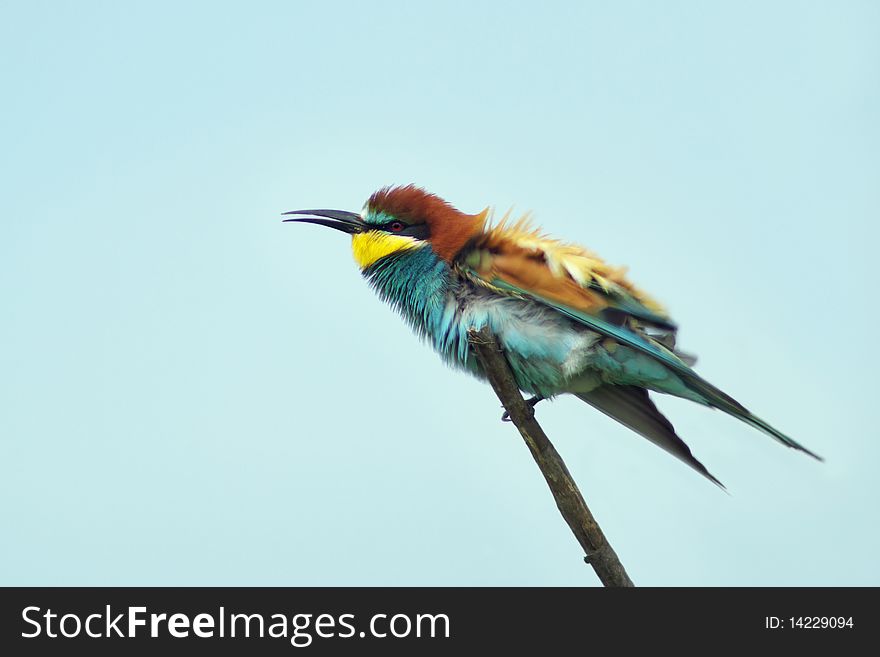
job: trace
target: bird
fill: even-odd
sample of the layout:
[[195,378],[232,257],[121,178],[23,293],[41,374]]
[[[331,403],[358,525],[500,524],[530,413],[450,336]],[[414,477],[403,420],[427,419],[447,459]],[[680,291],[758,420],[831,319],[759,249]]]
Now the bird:
[[771,436],[780,443],[818,459],[822,458],[756,415],[694,371],[695,358],[676,347],[677,327],[664,307],[630,281],[625,268],[612,266],[588,249],[549,237],[534,225],[529,214],[515,219],[509,211],[496,222],[490,207],[475,214],[464,213],[440,197],[413,184],[383,187],[371,195],[360,212],[325,209],[297,210],[283,213],[286,222],[318,224],[350,235],[353,256],[363,276],[381,299],[397,310],[418,335],[427,341],[447,364],[485,380],[486,376],[468,338],[468,331],[488,327],[498,341],[520,390],[530,395],[529,405],[565,394],[575,396],[670,453],[719,486],[725,487],[695,456],[651,399],[651,394],[666,394],[722,411]]

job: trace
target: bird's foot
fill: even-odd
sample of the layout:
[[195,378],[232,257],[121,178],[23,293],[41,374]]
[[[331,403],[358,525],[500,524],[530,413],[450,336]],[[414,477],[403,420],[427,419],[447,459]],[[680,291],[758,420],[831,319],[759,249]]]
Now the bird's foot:
[[[537,395],[526,400],[524,402],[533,408],[537,405],[536,404],[547,398]],[[501,422],[510,422],[511,420],[509,412],[505,410],[501,418]]]

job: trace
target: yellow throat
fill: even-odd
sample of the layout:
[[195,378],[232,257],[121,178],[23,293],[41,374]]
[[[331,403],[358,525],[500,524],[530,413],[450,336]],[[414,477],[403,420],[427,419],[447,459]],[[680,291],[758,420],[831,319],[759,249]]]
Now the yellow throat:
[[352,250],[355,261],[361,269],[366,269],[379,259],[397,252],[427,246],[426,242],[417,240],[411,237],[391,234],[378,230],[370,230],[363,233],[357,233],[352,236]]

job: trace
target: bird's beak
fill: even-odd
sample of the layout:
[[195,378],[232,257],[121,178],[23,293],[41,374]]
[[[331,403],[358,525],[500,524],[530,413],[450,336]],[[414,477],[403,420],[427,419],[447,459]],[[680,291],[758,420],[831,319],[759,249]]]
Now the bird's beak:
[[285,215],[313,215],[308,217],[286,219],[282,221],[289,222],[296,222],[311,223],[329,227],[352,235],[360,233],[365,231],[367,226],[360,215],[356,213],[338,210],[318,209],[312,210],[301,210],[282,213]]

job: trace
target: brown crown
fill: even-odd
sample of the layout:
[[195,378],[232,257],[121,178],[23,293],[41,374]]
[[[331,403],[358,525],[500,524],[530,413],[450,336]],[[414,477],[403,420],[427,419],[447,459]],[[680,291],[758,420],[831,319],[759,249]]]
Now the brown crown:
[[412,184],[406,186],[386,187],[374,193],[367,202],[369,209],[375,212],[381,212],[410,224],[423,223],[428,225],[430,234],[428,238],[434,251],[446,260],[450,262],[466,243],[483,229],[487,212],[472,215],[463,213],[441,198]]

